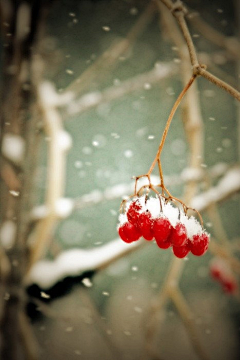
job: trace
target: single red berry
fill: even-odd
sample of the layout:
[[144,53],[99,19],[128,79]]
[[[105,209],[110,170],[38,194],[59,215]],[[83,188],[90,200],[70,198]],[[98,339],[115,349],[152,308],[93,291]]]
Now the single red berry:
[[221,270],[216,266],[212,265],[210,268],[210,274],[213,279],[218,280],[220,281],[221,277]]
[[145,213],[141,213],[138,218],[138,228],[144,238],[145,239],[149,241],[153,239],[153,219],[151,218],[151,214],[148,212],[143,212]]
[[238,286],[236,280],[233,278],[229,278],[227,279],[228,278],[221,280],[221,283],[223,287],[224,292],[229,293],[227,294],[232,294],[236,291]]
[[136,226],[137,226],[137,222],[139,217],[139,211],[140,211],[142,207],[139,201],[137,200],[136,200],[131,203],[127,212],[127,217],[129,222]]
[[190,250],[188,246],[186,245],[182,245],[184,246],[173,246],[173,252],[175,256],[179,258],[183,258],[188,254]]
[[167,240],[172,228],[171,224],[168,219],[164,217],[160,217],[160,218],[155,219],[153,225],[153,234],[157,242],[161,243],[166,241]]
[[177,247],[177,246],[181,247],[187,244],[188,239],[187,238],[187,234],[185,225],[179,222],[178,222],[174,228],[172,228],[169,238],[169,239],[173,246]]
[[131,243],[132,241],[133,240],[129,240],[129,239],[126,235],[124,230],[124,226],[125,224],[123,225],[118,228],[118,232],[120,237],[123,241],[127,243]]
[[192,253],[196,256],[200,256],[204,254],[207,251],[209,242],[209,236],[205,233],[200,234],[194,235],[192,240],[190,243],[190,249]]
[[167,239],[166,241],[158,240],[158,238],[156,238],[156,243],[159,248],[164,249],[168,249],[171,245],[170,241]]
[[121,227],[119,227],[118,231],[120,236],[122,240],[128,243],[130,243],[137,240],[141,237],[141,234],[135,226],[129,222],[125,222]]

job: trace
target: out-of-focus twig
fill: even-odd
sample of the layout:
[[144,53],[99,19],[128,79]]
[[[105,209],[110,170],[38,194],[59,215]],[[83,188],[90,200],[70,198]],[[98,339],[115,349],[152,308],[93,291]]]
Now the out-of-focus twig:
[[24,311],[19,312],[19,318],[20,330],[21,330],[20,334],[24,345],[26,350],[26,360],[38,360],[39,358],[39,348],[37,342],[33,333],[31,327],[30,323]]
[[108,74],[110,69],[112,70],[116,64],[119,57],[123,54],[133,45],[136,40],[141,34],[152,19],[155,12],[156,8],[154,1],[152,0],[125,38],[115,42],[97,59],[93,65],[89,67],[73,82],[63,91],[66,92],[72,92],[75,96],[88,90],[90,85],[93,81],[102,79]]
[[39,107],[44,119],[44,127],[49,143],[48,173],[47,186],[47,191],[45,204],[46,208],[46,215],[36,226],[35,230],[31,235],[31,240],[32,244],[29,263],[29,268],[43,255],[47,248],[55,227],[57,221],[59,217],[58,202],[63,196],[65,177],[65,169],[66,153],[71,145],[71,139],[69,134],[64,129],[62,125],[62,121],[59,113],[56,107],[57,95],[53,86],[49,83],[45,82],[40,84],[38,90],[38,95]]
[[188,8],[189,13],[187,17],[187,18],[195,29],[197,29],[204,37],[204,38],[208,40],[212,43],[222,48],[225,48],[235,59],[239,59],[240,55],[240,43],[237,37],[230,37],[225,35],[216,29],[204,20],[200,14],[195,12],[192,12],[192,10]]
[[170,296],[180,315],[186,327],[186,328],[191,340],[191,342],[196,352],[199,356],[200,358],[204,360],[208,360],[210,359],[208,355],[206,353],[201,342],[199,340],[199,336],[194,319],[194,315],[189,307],[187,302],[183,296],[179,288],[175,287],[171,287],[173,288],[170,291]]
[[146,84],[148,86],[156,84],[160,81],[165,79],[178,72],[176,67],[158,63],[153,70],[130,79],[123,82],[118,85],[110,87],[102,91],[89,93],[84,95],[78,100],[74,100],[70,102],[66,109],[68,117],[77,114],[82,114],[82,113],[98,106],[112,101],[120,98],[129,94],[143,89]]

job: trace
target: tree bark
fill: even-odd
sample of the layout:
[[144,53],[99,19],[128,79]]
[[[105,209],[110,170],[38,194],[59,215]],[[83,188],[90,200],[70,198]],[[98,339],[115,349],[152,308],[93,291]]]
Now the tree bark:
[[[26,301],[23,280],[28,261],[27,240],[26,236],[28,227],[31,189],[28,182],[31,177],[31,164],[33,163],[32,140],[36,134],[36,124],[32,111],[34,99],[34,91],[32,83],[33,70],[32,65],[33,55],[36,51],[39,30],[43,24],[45,11],[48,1],[35,0],[31,1],[0,0],[1,12],[2,38],[4,50],[3,64],[1,110],[1,129],[0,142],[2,151],[0,161],[1,174],[0,183],[1,207],[0,218],[2,230],[6,223],[11,225],[13,230],[11,243],[7,244],[2,237],[0,246],[0,358],[6,360],[37,359],[37,353],[32,352],[32,346],[27,338],[29,334],[28,321],[23,320]],[[8,151],[5,138],[10,136],[13,142],[11,146],[17,146],[16,142],[22,144],[22,154],[16,162]]]

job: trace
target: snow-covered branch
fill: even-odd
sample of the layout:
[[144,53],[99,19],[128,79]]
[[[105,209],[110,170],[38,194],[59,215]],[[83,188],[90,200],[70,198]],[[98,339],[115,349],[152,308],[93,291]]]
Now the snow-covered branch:
[[240,170],[239,166],[229,170],[218,183],[217,185],[204,192],[193,198],[192,203],[191,201],[191,206],[199,211],[203,211],[204,210],[213,203],[219,202],[229,197],[236,192],[240,191]]
[[34,283],[45,289],[49,288],[59,281],[68,276],[77,276],[87,271],[100,269],[105,267],[119,258],[135,250],[143,245],[144,241],[135,242],[131,244],[127,244],[116,239],[96,249],[82,250],[84,249],[73,249],[62,252],[54,261],[42,260],[36,263],[32,268],[26,279],[26,285],[30,285]]
[[57,109],[57,105],[59,105],[58,96],[53,85],[48,82],[42,82],[39,86],[37,90],[39,106],[44,119],[44,130],[48,138],[48,144],[49,152],[48,165],[47,192],[45,202],[46,211],[44,215],[37,224],[35,230],[30,236],[31,252],[29,268],[43,255],[45,250],[54,230],[57,220],[60,216],[59,211],[59,203],[63,197],[65,182],[65,170],[66,154],[71,146],[71,137],[64,129],[62,125],[62,120]]
[[[142,241],[135,242],[131,244],[126,244],[118,239],[116,239],[96,249],[90,249],[86,250],[78,249],[67,250],[61,253],[54,261],[46,260],[39,261],[33,266],[26,279],[26,285],[30,285],[34,283],[45,289],[49,288],[59,281],[68,276],[77,276],[89,270],[97,270],[107,266],[127,254],[140,248],[146,242]],[[192,202],[191,205],[199,211],[203,211],[213,202],[220,202],[240,190],[240,168],[238,167],[229,170],[216,186],[201,194],[195,197]]]

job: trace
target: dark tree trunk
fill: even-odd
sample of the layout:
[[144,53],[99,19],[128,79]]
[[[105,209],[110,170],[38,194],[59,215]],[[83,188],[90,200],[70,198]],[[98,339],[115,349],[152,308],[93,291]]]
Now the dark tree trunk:
[[24,317],[25,295],[23,281],[28,259],[26,234],[29,220],[30,200],[29,178],[31,177],[31,169],[29,165],[34,161],[30,147],[36,130],[34,120],[31,111],[34,98],[32,79],[33,72],[32,63],[33,55],[36,51],[39,30],[43,24],[43,16],[47,3],[41,0],[27,1],[1,0],[1,14],[2,40],[4,52],[3,57],[2,91],[1,106],[1,134],[0,138],[1,148],[6,134],[16,137],[22,141],[25,145],[22,161],[15,162],[2,150],[0,162],[1,172],[0,186],[1,202],[1,226],[8,221],[14,224],[16,230],[12,244],[1,249],[0,274],[0,358],[6,360],[38,359],[32,350],[31,338],[29,339],[28,323]]

